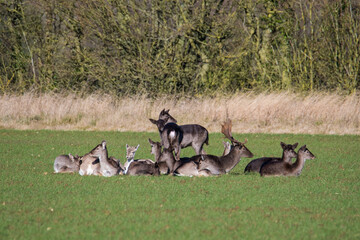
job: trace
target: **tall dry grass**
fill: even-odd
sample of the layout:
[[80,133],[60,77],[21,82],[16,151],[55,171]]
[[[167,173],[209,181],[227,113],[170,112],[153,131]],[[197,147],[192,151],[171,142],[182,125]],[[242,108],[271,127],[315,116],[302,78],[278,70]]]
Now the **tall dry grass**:
[[170,109],[170,113],[177,119],[179,124],[196,123],[204,126],[211,132],[219,132],[221,123],[226,117],[227,111],[229,116],[233,121],[233,132],[244,133],[299,133],[322,134],[360,134],[360,95],[342,96],[336,94],[314,93],[306,96],[287,92],[285,93],[265,93],[259,94],[247,93],[224,97],[190,99],[186,98],[164,97],[153,100],[145,97],[129,97],[117,99],[106,95],[94,94],[84,97],[73,95],[49,94],[37,95],[30,93],[22,95],[0,95],[0,128],[26,129],[88,130],[143,131],[157,131],[156,127],[148,119],[157,118],[159,113],[163,108]]

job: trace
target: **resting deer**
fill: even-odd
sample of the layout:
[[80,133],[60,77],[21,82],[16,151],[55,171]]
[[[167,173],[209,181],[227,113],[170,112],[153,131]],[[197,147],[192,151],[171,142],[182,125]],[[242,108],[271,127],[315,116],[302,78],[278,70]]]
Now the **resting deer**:
[[54,162],[54,169],[55,173],[67,173],[78,172],[80,168],[80,166],[82,162],[81,157],[77,156],[79,155],[73,156],[73,155],[69,153],[68,155],[61,155],[57,157],[56,158]]
[[131,175],[160,175],[160,171],[158,174],[159,168],[159,166],[149,159],[133,159],[135,158],[135,154],[139,147],[139,145],[135,146],[137,147],[130,146],[126,144],[127,155],[126,156],[127,160],[124,165],[124,170],[125,168],[124,174]]
[[229,118],[222,126],[221,132],[232,142],[233,147],[227,155],[218,157],[219,156],[207,155],[201,155],[201,160],[199,161],[198,170],[201,171],[206,170],[210,172],[210,174],[215,175],[223,174],[227,173],[235,167],[240,161],[242,157],[249,157],[250,159],[254,155],[247,149],[245,145],[247,141],[246,139],[244,143],[242,143],[233,138],[231,131],[232,124]]
[[153,154],[155,158],[155,162],[157,162],[159,167],[160,173],[163,174],[168,174],[173,172],[175,163],[175,159],[173,153],[169,150],[165,148],[161,152],[162,147],[160,143],[159,142],[155,142],[153,141],[149,138],[148,140],[151,146],[151,154]]
[[291,159],[297,157],[295,150],[298,145],[298,143],[292,144],[294,145],[289,144],[286,144],[282,142],[280,144],[283,150],[283,153],[281,158],[271,157],[265,157],[252,160],[244,169],[244,173],[249,172],[260,172],[260,169],[263,164],[266,164],[270,162],[277,161],[282,161],[284,162],[291,163]]
[[304,166],[306,160],[309,159],[315,159],[315,156],[307,149],[306,145],[304,145],[298,150],[296,162],[292,164],[288,162],[277,161],[275,162],[270,162],[261,166],[260,172],[261,176],[299,176],[301,173]]
[[100,144],[98,145],[88,153],[81,157],[82,163],[80,166],[79,174],[83,176],[84,175],[101,175],[100,168],[100,163],[99,159],[93,156],[93,151],[96,151],[94,150],[102,144]]
[[100,167],[100,172],[102,176],[109,177],[120,174],[123,170],[120,165],[119,161],[112,157],[113,158],[108,158],[108,153],[106,145],[106,141],[102,141],[102,143],[97,146],[91,153],[91,156],[99,159]]

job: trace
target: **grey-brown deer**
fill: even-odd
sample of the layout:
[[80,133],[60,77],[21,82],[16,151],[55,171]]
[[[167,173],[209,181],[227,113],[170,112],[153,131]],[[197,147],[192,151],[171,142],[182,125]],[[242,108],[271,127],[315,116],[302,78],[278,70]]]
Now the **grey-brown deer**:
[[260,175],[263,176],[299,176],[301,173],[307,159],[315,159],[315,156],[307,149],[306,145],[304,145],[298,150],[297,157],[295,163],[284,162],[282,161],[270,162],[266,164],[263,164],[260,170]]
[[54,163],[54,172],[57,173],[68,173],[79,172],[81,163],[82,163],[81,157],[77,156],[79,155],[73,156],[73,155],[69,153],[68,155],[60,155],[55,158]]
[[91,153],[91,156],[99,159],[100,168],[100,172],[102,176],[109,177],[116,175],[118,175],[123,172],[123,170],[121,166],[119,161],[113,157],[109,158],[107,149],[106,145],[106,141],[102,141],[102,143],[97,146]]
[[203,126],[196,124],[176,125],[177,120],[169,114],[169,110],[165,111],[165,109],[160,112],[158,120],[149,119],[152,123],[156,125],[159,131],[161,140],[161,144],[166,148],[170,150],[174,150],[176,160],[180,160],[180,149],[185,147],[192,146],[195,151],[197,155],[202,154],[206,154],[203,149],[203,145],[206,144],[208,145],[208,131]]
[[297,156],[297,152],[296,154],[295,150],[298,145],[298,143],[292,144],[286,144],[282,142],[280,144],[283,150],[282,156],[281,158],[273,157],[264,157],[252,160],[250,163],[248,163],[244,170],[245,173],[250,172],[255,172],[259,173],[262,165],[270,162],[277,161],[281,161],[289,163],[291,163],[292,158],[296,158]]
[[101,175],[100,168],[100,162],[98,158],[93,156],[93,151],[96,151],[94,150],[102,144],[98,144],[97,146],[88,153],[81,157],[82,163],[80,166],[79,174],[83,176],[84,175]]
[[246,157],[250,158],[254,156],[253,155],[250,150],[246,148],[245,143],[246,145],[247,139],[244,143],[240,142],[233,138],[231,131],[232,123],[230,119],[226,119],[228,120],[222,125],[221,131],[225,136],[227,138],[231,141],[233,146],[230,151],[227,155],[218,157],[213,155],[201,155],[201,159],[198,166],[198,171],[202,171],[206,170],[212,175],[218,175],[227,173],[233,169],[240,161],[242,157]]
[[152,175],[156,176],[160,174],[159,167],[157,163],[149,159],[133,159],[135,158],[135,154],[139,147],[139,145],[135,146],[137,147],[130,146],[126,144],[127,155],[126,156],[127,160],[124,166],[125,169],[124,174],[131,175]]

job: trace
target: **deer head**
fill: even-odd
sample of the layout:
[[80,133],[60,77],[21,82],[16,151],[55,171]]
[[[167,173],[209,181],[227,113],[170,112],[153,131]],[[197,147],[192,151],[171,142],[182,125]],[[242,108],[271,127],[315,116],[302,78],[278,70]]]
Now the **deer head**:
[[229,118],[220,126],[222,126],[221,131],[227,139],[229,139],[232,143],[234,147],[238,148],[245,153],[244,157],[253,157],[253,155],[245,146],[246,142],[247,144],[247,139],[245,139],[245,141],[243,143],[233,138],[231,131],[232,126],[232,122]]
[[177,120],[170,115],[169,113],[170,109],[166,110],[164,109],[160,112],[159,116],[159,120],[164,120],[166,124],[167,123],[170,122],[177,123]]

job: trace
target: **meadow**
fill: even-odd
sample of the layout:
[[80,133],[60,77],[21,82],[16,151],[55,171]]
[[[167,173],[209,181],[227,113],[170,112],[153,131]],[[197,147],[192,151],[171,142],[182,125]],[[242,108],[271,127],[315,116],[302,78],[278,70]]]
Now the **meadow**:
[[[263,178],[255,174],[244,175],[243,170],[250,159],[244,158],[229,174],[217,177],[203,177],[193,178],[166,176],[154,177],[144,177],[118,176],[109,178],[93,176],[81,176],[77,174],[53,174],[53,161],[57,155],[69,153],[83,155],[104,139],[108,142],[108,153],[125,161],[125,144],[141,144],[135,158],[153,158],[147,138],[159,141],[159,134],[155,132],[80,131],[28,130],[11,130],[1,129],[0,134],[0,180],[0,239],[159,239],[355,239],[360,238],[360,226],[359,177],[360,135],[332,135],[233,133],[235,138],[242,141],[248,139],[247,147],[255,154],[254,158],[265,156],[281,156],[280,142],[306,144],[317,159],[307,161],[300,177]],[[211,132],[209,145],[204,148],[210,154],[220,155],[223,150],[223,135]],[[190,156],[195,152],[188,148],[182,151],[182,156]]]

